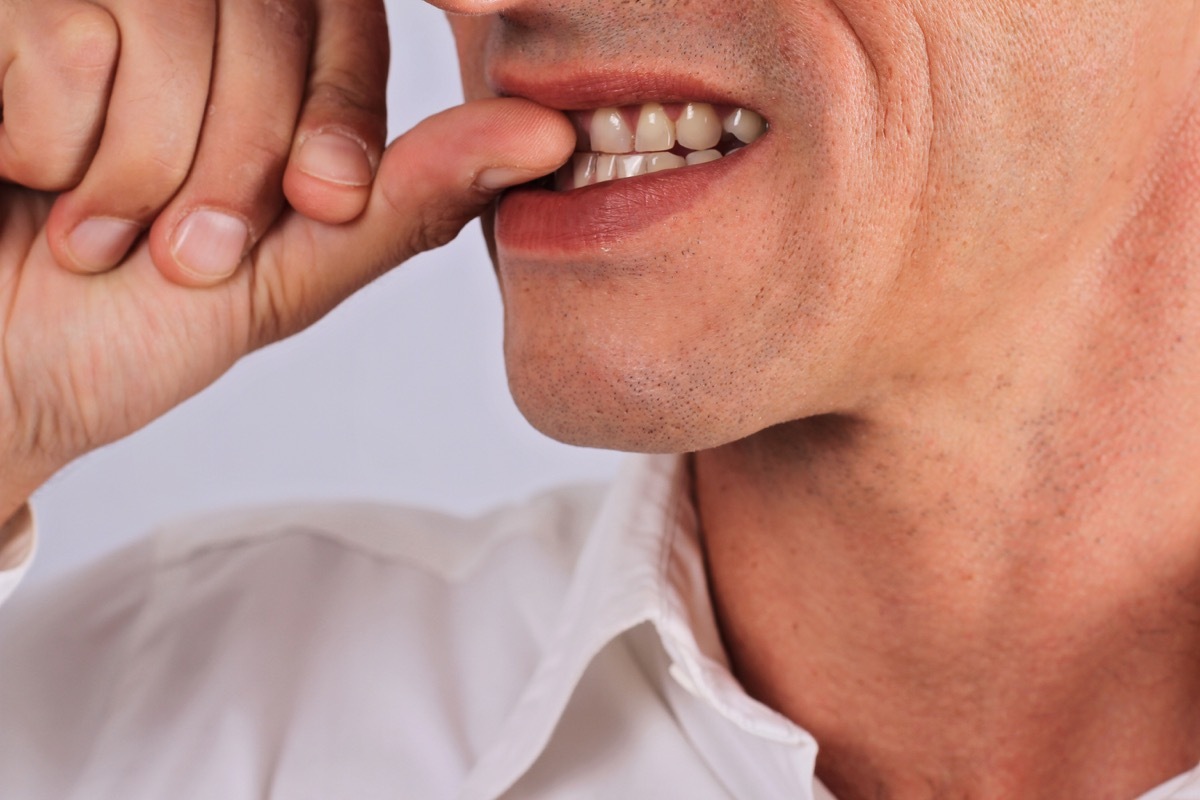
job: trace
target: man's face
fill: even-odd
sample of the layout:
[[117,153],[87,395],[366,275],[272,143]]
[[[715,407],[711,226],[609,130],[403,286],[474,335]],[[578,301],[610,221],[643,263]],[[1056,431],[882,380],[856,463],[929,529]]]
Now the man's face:
[[766,136],[716,162],[555,193],[540,188],[513,192],[500,203],[495,220],[496,261],[506,309],[506,357],[513,396],[534,425],[564,441],[630,450],[683,451],[720,445],[777,424],[818,414],[859,412],[961,378],[983,353],[1004,348],[1003,338],[1029,303],[1052,302],[1072,258],[1089,256],[1092,236],[1112,222],[1148,139],[1166,125],[1165,110],[1190,77],[1172,73],[1197,30],[1195,5],[1175,0],[555,0],[454,0],[458,9],[500,12],[453,19],[469,97],[514,93],[566,111],[621,106],[632,127],[644,103],[663,103],[672,117],[688,102],[712,104],[719,116],[739,107],[758,112],[770,125]]

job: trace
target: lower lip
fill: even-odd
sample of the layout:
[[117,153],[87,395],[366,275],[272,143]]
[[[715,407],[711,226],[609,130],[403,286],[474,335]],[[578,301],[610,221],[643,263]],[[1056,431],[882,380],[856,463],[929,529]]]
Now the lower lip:
[[764,142],[760,141],[717,161],[594,185],[566,192],[524,187],[511,190],[504,195],[497,208],[495,234],[497,245],[506,252],[515,254],[564,255],[613,247],[628,238],[687,210],[710,196],[729,173],[747,165]]

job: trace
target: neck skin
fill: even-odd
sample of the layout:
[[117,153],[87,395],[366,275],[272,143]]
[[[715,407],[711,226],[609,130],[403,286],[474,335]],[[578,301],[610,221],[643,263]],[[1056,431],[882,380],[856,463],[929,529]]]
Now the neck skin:
[[1193,115],[1156,166],[1157,176],[1099,256],[1071,265],[1047,294],[1008,314],[982,343],[969,354],[970,369],[918,380],[860,411],[792,422],[695,457],[696,490],[717,614],[734,669],[749,692],[811,731],[822,746],[817,773],[840,798],[1133,798],[1200,762],[1200,296],[1196,185],[1200,187],[1200,119]]

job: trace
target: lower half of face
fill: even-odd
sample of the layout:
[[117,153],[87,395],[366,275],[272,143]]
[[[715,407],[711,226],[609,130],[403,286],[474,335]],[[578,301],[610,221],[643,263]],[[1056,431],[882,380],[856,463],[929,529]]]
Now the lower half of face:
[[864,331],[846,317],[880,291],[878,284],[844,269],[863,243],[841,226],[854,209],[830,214],[836,195],[821,196],[821,187],[837,181],[819,169],[778,170],[789,143],[773,131],[762,140],[717,162],[562,191],[532,188],[511,194],[500,203],[495,222],[497,265],[505,307],[507,368],[514,397],[529,419],[547,434],[572,443],[637,451],[674,452],[710,447],[750,434],[780,420],[834,404],[843,371],[827,367],[847,361]]
[[[960,3],[936,25],[920,25],[906,4],[778,2],[662,2],[655,15],[637,14],[621,3],[548,3],[509,0],[505,16],[459,26],[460,51],[488,56],[467,78],[468,94],[516,93],[569,112],[579,131],[579,153],[552,185],[522,187],[501,199],[494,219],[495,251],[506,313],[506,357],[512,394],[534,425],[562,441],[627,450],[677,452],[717,446],[791,420],[854,409],[956,348],[943,347],[998,303],[1017,302],[1044,247],[1103,194],[1103,169],[1079,167],[1100,151],[1125,147],[1076,109],[1054,110],[1059,95],[1079,97],[1078,76],[1028,66],[1021,32],[991,3]],[[1119,94],[1102,58],[1085,89]]]
[[[528,418],[547,434],[572,443],[635,451],[680,452],[718,446],[787,420],[837,411],[854,403],[871,371],[867,366],[896,273],[908,191],[874,197],[857,172],[817,137],[787,131],[780,114],[762,138],[715,161],[569,189],[529,188],[511,193],[499,205],[495,221],[497,266],[505,307],[507,368],[514,397]],[[576,158],[586,173],[591,156]]]

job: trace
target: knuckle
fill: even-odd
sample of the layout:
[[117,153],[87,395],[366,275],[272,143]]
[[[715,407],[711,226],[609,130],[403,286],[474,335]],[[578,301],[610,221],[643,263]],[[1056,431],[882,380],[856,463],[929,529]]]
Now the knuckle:
[[217,7],[211,0],[172,0],[172,3],[146,3],[146,11],[158,15],[154,21],[158,30],[186,32],[194,37],[197,30],[207,30],[213,26],[217,18]]
[[167,156],[151,151],[140,165],[123,165],[119,180],[123,190],[116,193],[111,192],[111,175],[102,175],[94,184],[89,173],[88,184],[108,204],[121,208],[121,215],[148,222],[161,211],[163,205],[176,193],[186,180],[189,173],[189,163],[175,154]]
[[82,178],[87,166],[86,156],[76,148],[69,145],[61,146],[43,145],[37,148],[24,147],[19,137],[10,137],[4,148],[3,158],[6,173],[15,183],[34,190],[56,192],[66,191],[77,186]]
[[268,127],[259,131],[256,135],[245,142],[242,163],[258,166],[251,168],[260,173],[264,167],[269,170],[273,170],[285,162],[290,152],[292,143],[290,131],[285,132]]
[[270,25],[272,30],[284,35],[293,42],[300,43],[305,43],[309,41],[312,31],[312,19],[304,4],[297,3],[292,0],[260,0],[265,21]]
[[82,4],[77,8],[65,15],[55,23],[51,44],[53,48],[53,63],[65,71],[107,75],[116,64],[120,48],[120,33],[115,20],[104,8],[90,4]]
[[78,162],[70,162],[62,161],[49,166],[33,167],[29,168],[31,186],[36,185],[41,191],[63,192],[74,188],[81,183],[85,170],[85,165]]
[[263,347],[288,336],[306,327],[321,315],[314,298],[315,291],[301,275],[292,274],[288,276],[282,264],[260,260],[255,262],[254,277],[248,284],[250,317],[248,349]]
[[292,305],[285,296],[285,288],[278,282],[269,279],[254,285],[254,296],[251,301],[255,312],[251,338],[252,346],[261,347],[286,337],[294,326],[291,319],[294,315],[288,312]]
[[157,188],[156,194],[170,194],[183,184],[189,174],[190,168],[190,154],[180,154],[172,152],[151,154],[147,167],[154,177],[148,184]]
[[[282,180],[290,150],[290,140],[270,131],[260,131],[251,141],[241,142],[236,149],[223,151],[220,157],[227,165],[226,169],[209,164],[200,168],[205,175],[222,175],[220,184],[221,192],[233,201],[237,198],[246,198],[245,205],[251,209],[258,208],[259,212],[250,214],[257,217],[262,210],[265,198],[282,192]],[[235,203],[239,208],[242,203]]]
[[374,121],[386,118],[386,94],[381,88],[372,86],[369,82],[350,70],[330,69],[311,87],[308,101],[310,105],[338,117],[348,114],[370,118]]
[[417,225],[413,230],[408,243],[410,254],[417,254],[440,248],[454,239],[464,226],[465,221],[460,210],[448,208],[438,208],[422,212]]

